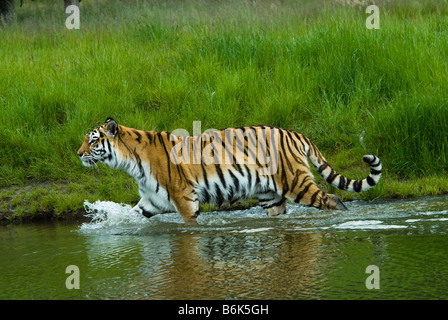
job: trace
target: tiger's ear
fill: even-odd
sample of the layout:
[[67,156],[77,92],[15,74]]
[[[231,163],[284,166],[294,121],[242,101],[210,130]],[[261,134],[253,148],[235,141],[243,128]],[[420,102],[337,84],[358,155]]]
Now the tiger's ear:
[[111,118],[107,118],[104,125],[106,130],[106,133],[111,136],[114,137],[118,132],[118,125],[115,120]]

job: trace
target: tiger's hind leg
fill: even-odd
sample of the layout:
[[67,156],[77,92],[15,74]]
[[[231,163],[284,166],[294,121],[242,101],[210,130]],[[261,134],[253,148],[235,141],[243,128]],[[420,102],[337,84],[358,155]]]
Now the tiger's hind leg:
[[324,198],[323,196],[322,203],[323,201],[322,209],[337,210],[348,210],[347,208],[337,196],[333,194],[325,194],[324,192]]
[[346,206],[345,206],[337,196],[333,194],[328,194],[319,189],[312,179],[307,179],[306,184],[305,182],[300,190],[295,190],[295,192],[288,192],[286,196],[291,200],[297,203],[300,203],[309,206],[315,207],[319,209],[338,210],[347,210]]
[[256,196],[258,199],[259,203],[269,216],[275,216],[281,214],[285,214],[286,212],[286,198],[283,197],[274,192],[266,192],[268,193],[258,194]]

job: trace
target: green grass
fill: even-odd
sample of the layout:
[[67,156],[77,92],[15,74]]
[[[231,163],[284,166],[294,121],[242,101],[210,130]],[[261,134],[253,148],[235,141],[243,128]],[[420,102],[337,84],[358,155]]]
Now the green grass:
[[[363,5],[342,5],[345,1],[180,1],[81,1],[81,30],[65,29],[65,15],[59,2],[41,1],[25,2],[22,8],[16,7],[15,22],[0,29],[0,188],[46,183],[72,185],[63,196],[54,191],[34,196],[42,201],[42,210],[61,212],[82,207],[83,198],[135,202],[139,198],[131,178],[100,165],[98,171],[83,168],[76,154],[85,133],[111,116],[124,125],[143,129],[162,130],[187,129],[191,134],[193,121],[201,121],[202,130],[258,124],[266,124],[292,129],[304,134],[314,141],[338,171],[352,178],[359,178],[366,175],[361,159],[364,153],[376,153],[384,162],[384,177],[379,186],[366,194],[356,196],[367,199],[447,193],[448,99],[446,93],[448,86],[448,4],[441,1],[380,1],[380,30],[368,30],[365,26],[366,15]],[[23,199],[25,211],[30,211],[30,204]],[[337,193],[348,200],[355,195]],[[39,206],[35,204],[31,211],[39,212]]]

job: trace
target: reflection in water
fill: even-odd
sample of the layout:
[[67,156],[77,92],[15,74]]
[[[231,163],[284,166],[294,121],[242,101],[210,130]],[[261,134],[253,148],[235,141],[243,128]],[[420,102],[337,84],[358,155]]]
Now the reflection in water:
[[[315,281],[317,268],[316,261],[318,254],[316,247],[320,242],[320,234],[281,235],[274,233],[258,235],[244,233],[226,234],[191,234],[184,232],[177,232],[163,236],[125,236],[87,237],[87,253],[89,264],[89,271],[97,275],[88,281],[95,284],[91,289],[95,292],[92,297],[108,289],[114,282],[115,289],[109,298],[113,298],[115,294],[125,298],[176,299],[292,299],[302,297],[309,293]],[[118,270],[122,273],[127,270],[133,274],[122,279],[116,276]]]
[[[288,214],[277,217],[267,217],[260,208],[230,212],[203,214],[197,226],[185,226],[177,214],[160,215],[149,220],[129,213],[129,206],[109,202],[85,203],[93,221],[81,225],[61,223],[0,226],[0,299],[329,299],[447,299],[448,267],[446,259],[448,216],[448,196],[390,202],[381,201],[348,203],[349,212],[330,212],[288,205]],[[377,265],[382,273],[380,290],[367,290],[365,268],[370,265]],[[69,265],[78,265],[81,275],[80,290],[67,290],[65,268]]]
[[[306,293],[314,283],[316,264],[316,246],[319,242],[319,237],[315,234],[301,234],[290,236],[271,234],[260,236],[243,234],[221,235],[175,234],[163,243],[159,243],[159,250],[155,252],[153,246],[147,243],[143,244],[142,260],[140,264],[140,273],[129,286],[134,290],[145,292],[144,297],[159,299],[264,299],[288,297],[292,299]],[[148,287],[153,290],[148,292]]]

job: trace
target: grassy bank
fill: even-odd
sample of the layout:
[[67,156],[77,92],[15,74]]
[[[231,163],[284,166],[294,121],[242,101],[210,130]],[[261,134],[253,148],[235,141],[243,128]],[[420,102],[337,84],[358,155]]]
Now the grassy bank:
[[64,217],[81,211],[84,201],[107,200],[130,203],[138,201],[137,188],[130,177],[102,166],[91,170],[82,167],[76,154],[85,133],[111,116],[124,125],[142,129],[161,130],[187,129],[191,133],[193,121],[201,121],[202,130],[258,124],[267,124],[292,129],[304,134],[314,141],[338,171],[353,179],[367,175],[361,160],[363,154],[372,153],[379,155],[383,161],[384,175],[379,185],[368,193],[357,195],[336,191],[342,198],[372,199],[448,193],[448,99],[446,93],[448,86],[448,4],[437,1],[377,1],[380,11],[380,30],[370,30],[365,27],[365,5],[347,5],[347,1],[113,1],[82,1],[80,30],[65,29],[65,15],[60,2],[42,1],[24,2],[23,8],[16,7],[16,21],[0,29],[0,211],[13,218],[54,215]]

